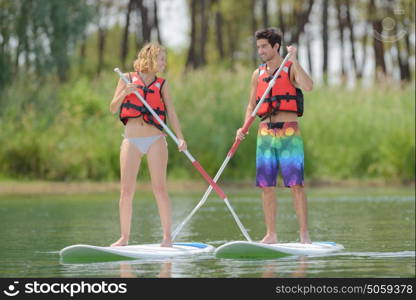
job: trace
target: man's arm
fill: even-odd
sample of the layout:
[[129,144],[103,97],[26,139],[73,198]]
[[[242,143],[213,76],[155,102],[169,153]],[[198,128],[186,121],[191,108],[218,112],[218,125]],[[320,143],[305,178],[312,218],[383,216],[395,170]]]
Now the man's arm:
[[245,116],[245,120],[246,120],[250,117],[256,106],[256,97],[257,83],[259,72],[257,68],[253,73],[251,81],[251,86],[249,100]]
[[[244,123],[249,119],[254,110],[256,106],[256,98],[257,82],[259,74],[259,70],[257,68],[253,73],[251,81],[251,86],[249,100],[248,105],[246,110],[245,119]],[[245,135],[242,132],[242,128],[237,129],[237,133],[236,137],[240,139],[240,140],[244,139]]]
[[297,51],[296,47],[290,46],[286,48],[291,55],[290,59],[289,59],[292,63],[290,75],[290,80],[296,85],[300,88],[305,91],[311,91],[313,88],[313,82],[311,78],[304,70],[298,61],[296,55]]

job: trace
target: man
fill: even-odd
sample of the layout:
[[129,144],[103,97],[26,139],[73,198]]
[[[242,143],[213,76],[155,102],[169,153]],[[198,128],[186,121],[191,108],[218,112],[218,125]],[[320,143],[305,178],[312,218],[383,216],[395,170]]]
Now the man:
[[[276,183],[279,168],[282,174],[284,185],[292,190],[293,201],[300,228],[300,243],[311,243],[308,230],[307,217],[307,201],[304,189],[304,176],[303,172],[304,160],[303,143],[297,118],[303,114],[303,100],[302,93],[297,87],[305,91],[311,91],[313,87],[313,81],[303,69],[297,60],[297,49],[290,45],[287,49],[290,57],[272,88],[257,113],[262,120],[259,126],[257,141],[256,160],[256,185],[262,189],[262,198],[267,232],[261,242],[270,244],[277,243],[276,224]],[[264,63],[255,70],[252,75],[250,96],[245,118],[249,119],[258,102],[267,88],[269,82],[284,60],[279,53],[282,37],[274,28],[260,30],[255,33],[258,54]],[[237,138],[241,139],[245,137],[241,128],[237,130]]]

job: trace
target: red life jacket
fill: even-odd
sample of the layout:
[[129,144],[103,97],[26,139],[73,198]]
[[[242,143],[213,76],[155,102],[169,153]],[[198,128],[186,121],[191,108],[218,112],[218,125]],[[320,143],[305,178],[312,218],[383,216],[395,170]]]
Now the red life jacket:
[[[132,77],[130,77],[132,83],[136,84],[138,93],[142,96],[164,123],[166,116],[166,110],[164,102],[162,98],[161,92],[165,79],[156,77],[154,81],[147,86],[144,83],[138,73],[134,73]],[[125,97],[121,105],[119,116],[124,125],[126,125],[129,118],[136,118],[142,116],[144,121],[149,124],[156,126],[159,130],[163,130],[163,128],[160,124],[147,109],[133,92]]]
[[[283,111],[296,112],[298,116],[303,116],[303,96],[302,91],[293,85],[290,80],[290,73],[289,73],[292,62],[288,61],[279,75],[269,93],[257,112],[257,115],[264,120],[268,115],[270,116],[278,111]],[[258,103],[268,87],[269,82],[272,78],[274,74],[269,76],[266,70],[266,64],[261,64],[259,67],[259,74],[257,82],[256,99],[256,103]],[[277,70],[273,73],[277,72]]]

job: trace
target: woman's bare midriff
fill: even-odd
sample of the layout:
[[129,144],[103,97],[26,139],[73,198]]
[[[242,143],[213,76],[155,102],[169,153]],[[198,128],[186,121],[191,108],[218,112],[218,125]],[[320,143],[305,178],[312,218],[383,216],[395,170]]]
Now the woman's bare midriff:
[[127,123],[125,126],[124,136],[127,138],[144,137],[159,135],[163,134],[162,132],[153,125],[151,125],[147,123],[143,120],[142,116],[141,116],[137,118],[129,118]]
[[296,122],[298,119],[297,113],[293,112],[281,111],[279,112],[278,112],[270,118],[269,117],[263,121],[262,122],[262,123],[266,123],[273,122],[271,123],[280,122]]

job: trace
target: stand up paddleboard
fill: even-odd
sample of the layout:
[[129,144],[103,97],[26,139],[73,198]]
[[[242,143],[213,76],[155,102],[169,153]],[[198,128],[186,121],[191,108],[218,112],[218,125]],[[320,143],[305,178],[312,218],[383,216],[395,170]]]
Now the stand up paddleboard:
[[209,245],[201,243],[174,243],[172,247],[162,247],[158,244],[130,245],[126,246],[106,247],[79,244],[66,247],[60,251],[60,256],[65,263],[80,263],[97,262],[118,261],[125,260],[148,259],[175,258],[174,257],[195,255],[199,254],[212,252],[215,248]]
[[237,241],[233,241],[225,244],[217,248],[215,252],[216,257],[221,258],[232,258],[257,259],[278,258],[293,255],[301,256],[320,255],[341,250],[345,248],[343,246],[334,242],[313,242],[312,244],[290,243],[266,244],[257,242]]

